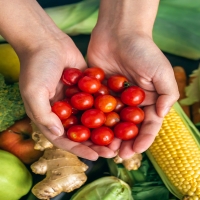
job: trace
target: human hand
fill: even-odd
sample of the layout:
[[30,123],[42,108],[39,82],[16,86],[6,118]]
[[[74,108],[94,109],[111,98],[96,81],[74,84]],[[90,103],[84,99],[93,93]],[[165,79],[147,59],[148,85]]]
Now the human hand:
[[129,158],[134,152],[139,153],[146,151],[153,142],[162,124],[163,118],[166,115],[170,108],[178,98],[179,94],[172,67],[169,62],[153,41],[149,35],[135,33],[134,34],[129,31],[120,32],[120,34],[112,31],[102,32],[102,28],[97,26],[92,33],[87,55],[89,66],[97,66],[103,69],[108,77],[115,74],[121,74],[127,77],[132,84],[135,84],[144,89],[146,97],[141,106],[144,106],[145,118],[139,130],[139,134],[135,140],[125,141],[121,142],[118,138],[108,146],[115,151],[119,150],[119,156],[123,158]]

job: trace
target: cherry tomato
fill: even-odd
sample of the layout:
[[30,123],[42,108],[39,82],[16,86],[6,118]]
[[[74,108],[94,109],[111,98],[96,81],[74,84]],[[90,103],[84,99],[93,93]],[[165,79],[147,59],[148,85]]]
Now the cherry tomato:
[[137,107],[125,107],[125,109],[124,107],[120,113],[120,119],[123,121],[133,122],[133,123],[137,124],[141,123],[144,119],[144,112],[141,108]]
[[95,78],[87,76],[82,77],[78,82],[78,85],[79,89],[85,92],[90,93],[95,93],[99,90],[101,86],[101,82]]
[[74,115],[78,113],[80,111],[72,106],[69,98],[64,98],[66,99],[60,100],[66,102],[71,105],[72,109],[72,113],[70,114],[74,114]]
[[130,87],[124,90],[121,94],[121,101],[125,104],[131,106],[136,106],[140,104],[144,101],[145,97],[145,93],[140,87],[134,86],[130,86]]
[[138,127],[132,122],[120,122],[114,127],[114,131],[115,137],[116,137],[123,140],[128,140],[132,139],[136,137],[138,133]]
[[109,94],[109,90],[108,87],[102,84],[101,85],[101,86],[99,90],[95,93],[93,94],[95,98],[96,97],[100,95],[104,95]]
[[108,145],[112,142],[114,138],[114,134],[112,130],[110,128],[103,126],[92,130],[91,135],[91,141],[95,144],[102,146],[104,146]]
[[105,78],[105,74],[103,70],[101,68],[97,67],[91,67],[93,68],[88,68],[82,73],[86,76],[87,76],[95,78],[99,80],[100,81],[101,81]]
[[111,127],[117,124],[120,120],[120,116],[115,112],[110,112],[105,114],[106,116],[106,120],[104,124],[106,126]]
[[67,134],[66,132],[68,138],[73,141],[78,142],[82,142],[87,141],[90,137],[91,134],[89,129],[86,127],[82,125],[74,125],[72,126],[68,129]]
[[74,85],[78,82],[78,81],[83,75],[83,74],[79,69],[75,68],[68,68],[64,70],[61,78],[64,83],[69,86]]
[[97,109],[91,109],[87,110],[83,113],[81,117],[81,121],[83,125],[89,128],[96,128],[101,126],[105,123],[106,117],[105,115],[101,110]]
[[72,108],[70,104],[64,101],[59,101],[55,102],[52,106],[52,112],[54,112],[60,119],[61,120],[67,119],[72,113]]
[[121,75],[114,75],[110,77],[109,77],[107,81],[107,84],[108,88],[115,92],[122,92],[125,88],[129,86],[129,83],[127,78]]
[[78,93],[81,92],[79,88],[77,87],[79,86],[74,85],[72,86],[70,86],[67,88],[65,93],[66,97],[72,97],[73,95]]
[[62,120],[62,123],[65,130],[69,129],[72,125],[77,125],[78,123],[78,118],[76,116],[72,115],[70,117],[64,120]]
[[115,97],[116,101],[117,99],[117,104],[114,110],[115,112],[119,113],[125,106],[125,105],[121,100],[119,97]]
[[94,98],[91,94],[83,92],[79,92],[81,93],[78,93],[72,96],[70,101],[72,106],[77,109],[80,110],[84,110],[88,109],[92,107],[94,103]]
[[105,113],[110,112],[114,110],[117,104],[117,100],[115,99],[116,98],[110,95],[101,95],[99,96],[98,96],[95,98],[94,105],[95,108],[99,109]]

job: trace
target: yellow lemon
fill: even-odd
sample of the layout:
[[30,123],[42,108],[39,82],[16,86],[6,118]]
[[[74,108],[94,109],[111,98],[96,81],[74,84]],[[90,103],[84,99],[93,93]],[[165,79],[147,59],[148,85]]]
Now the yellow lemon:
[[6,43],[7,44],[0,44],[0,72],[3,76],[4,75],[6,82],[11,82],[9,83],[18,82],[19,79],[20,65],[19,59],[16,53],[10,44]]

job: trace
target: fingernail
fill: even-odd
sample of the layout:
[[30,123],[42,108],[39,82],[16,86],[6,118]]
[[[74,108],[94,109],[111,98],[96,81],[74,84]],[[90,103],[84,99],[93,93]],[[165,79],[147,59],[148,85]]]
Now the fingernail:
[[166,117],[164,116],[167,115],[170,109],[171,108],[167,107],[165,108],[164,108],[162,113],[162,117]]
[[48,129],[52,132],[51,133],[57,136],[61,136],[62,135],[61,131],[58,127],[54,126]]

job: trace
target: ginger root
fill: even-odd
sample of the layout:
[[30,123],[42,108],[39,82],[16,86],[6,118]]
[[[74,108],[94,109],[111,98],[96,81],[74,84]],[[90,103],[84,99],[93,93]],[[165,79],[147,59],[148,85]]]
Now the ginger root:
[[31,165],[31,168],[34,173],[43,175],[46,174],[46,178],[45,178],[40,182],[35,185],[32,189],[32,193],[39,199],[44,199],[48,200],[51,198],[56,196],[62,192],[70,192],[82,186],[86,182],[87,178],[85,171],[87,170],[88,166],[79,160],[77,156],[64,150],[54,147],[44,136],[37,128],[34,124],[33,127],[35,131],[32,136],[36,143],[35,148],[40,150],[44,150],[43,156],[37,161]]
[[138,154],[136,153],[134,154],[133,155],[133,156],[127,159],[123,159],[118,155],[114,158],[114,162],[118,164],[118,163],[122,163],[126,169],[130,171],[131,170],[137,170],[141,165],[142,158],[142,154]]

